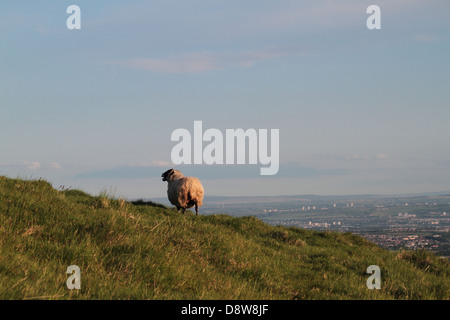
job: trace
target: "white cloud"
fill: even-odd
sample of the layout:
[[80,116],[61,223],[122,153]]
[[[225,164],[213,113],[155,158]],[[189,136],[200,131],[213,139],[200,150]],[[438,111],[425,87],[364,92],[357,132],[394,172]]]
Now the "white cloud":
[[39,163],[41,162],[31,161],[33,162],[25,161],[23,163],[23,167],[24,167],[29,170],[37,170],[41,168],[43,166]]

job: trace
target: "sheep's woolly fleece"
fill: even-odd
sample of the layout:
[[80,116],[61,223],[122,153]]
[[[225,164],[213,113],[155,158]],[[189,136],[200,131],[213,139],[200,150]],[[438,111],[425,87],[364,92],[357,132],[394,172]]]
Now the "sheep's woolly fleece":
[[178,209],[182,209],[184,214],[186,208],[190,208],[195,206],[196,214],[198,214],[198,206],[202,206],[203,204],[204,189],[199,179],[194,177],[185,177],[179,170],[170,169],[162,174],[162,180],[168,182],[168,187],[167,192],[169,201]]

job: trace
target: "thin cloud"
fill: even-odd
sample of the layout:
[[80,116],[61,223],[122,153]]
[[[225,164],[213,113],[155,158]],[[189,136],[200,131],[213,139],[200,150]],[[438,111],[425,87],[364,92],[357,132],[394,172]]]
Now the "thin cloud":
[[395,165],[396,161],[387,154],[383,153],[373,154],[349,153],[347,154],[317,154],[303,157],[302,164],[308,167],[315,167],[325,169],[352,169],[363,168],[367,169],[374,168],[383,168]]
[[356,154],[350,154],[343,156],[343,159],[346,160],[370,160],[370,156],[366,155]]
[[380,153],[375,155],[359,154],[348,154],[341,157],[345,160],[384,160],[389,158],[388,154]]
[[243,68],[248,68],[253,66],[258,63],[288,54],[280,50],[266,49],[268,50],[239,52],[219,53],[212,53],[208,52],[200,53],[190,53],[170,56],[162,58],[146,58],[132,59],[121,61],[111,61],[111,63],[128,66],[135,69],[146,70],[151,72],[168,73],[189,73],[193,74],[238,67]]
[[173,166],[173,163],[163,160],[153,160],[149,163],[145,162],[141,162],[135,163],[128,165],[131,167],[145,167],[143,168],[152,167],[164,167]]
[[414,40],[418,42],[425,43],[434,43],[439,41],[440,39],[440,37],[436,35],[432,34],[418,34],[414,36]]
[[375,156],[375,159],[380,160],[384,160],[389,158],[390,157],[386,154],[382,153],[378,154]]
[[335,159],[338,160],[360,161],[380,160],[384,160],[389,158],[388,154],[380,153],[375,155],[363,154],[351,154],[339,155],[335,155]]
[[52,162],[47,165],[44,167],[52,170],[61,170],[62,168],[62,167],[59,163],[55,162]]
[[21,163],[12,163],[0,164],[0,168],[2,168],[8,170],[27,170],[31,171],[46,170],[60,170],[63,168],[62,167],[59,163],[55,162],[46,163],[42,163],[38,161],[24,161]]
[[37,170],[41,168],[43,166],[39,163],[41,162],[35,162],[37,161],[31,162],[25,161],[23,165],[26,169],[31,170]]

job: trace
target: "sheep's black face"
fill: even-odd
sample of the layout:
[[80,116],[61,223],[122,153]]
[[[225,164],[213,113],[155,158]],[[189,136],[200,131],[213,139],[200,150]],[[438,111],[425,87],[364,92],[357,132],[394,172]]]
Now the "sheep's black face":
[[175,169],[170,169],[168,170],[162,174],[162,181],[167,181],[172,174],[173,174],[174,170]]

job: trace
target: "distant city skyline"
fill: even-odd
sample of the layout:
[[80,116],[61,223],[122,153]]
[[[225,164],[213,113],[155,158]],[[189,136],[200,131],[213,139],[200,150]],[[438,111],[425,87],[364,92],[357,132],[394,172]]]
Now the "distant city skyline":
[[[97,195],[103,190],[126,198],[152,198],[165,196],[167,185],[161,181],[161,173],[172,167],[201,178],[208,196],[265,196],[307,194],[330,195],[428,193],[450,191],[450,75],[449,0],[437,0],[430,4],[420,0],[340,1],[215,1],[195,0],[187,2],[157,1],[45,1],[8,1],[0,4],[0,149],[0,176],[46,179],[55,186],[78,188]],[[192,132],[195,121],[202,121],[204,129],[279,129],[279,169],[274,176],[260,176],[261,165],[174,165],[170,154],[176,143],[170,139],[173,131],[182,127]],[[367,7],[375,4],[381,8],[381,30],[369,30],[366,25]],[[81,29],[69,30],[66,25],[68,6],[78,5],[81,12]]]

